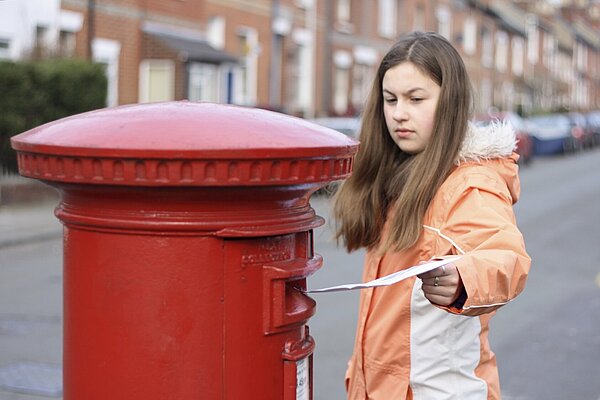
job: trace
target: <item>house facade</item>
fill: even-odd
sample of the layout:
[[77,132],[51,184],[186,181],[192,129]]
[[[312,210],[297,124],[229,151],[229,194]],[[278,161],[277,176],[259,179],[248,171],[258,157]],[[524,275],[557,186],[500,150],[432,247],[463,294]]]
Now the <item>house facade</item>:
[[361,112],[380,59],[401,33],[413,30],[436,31],[449,39],[464,57],[474,87],[476,112],[484,112],[493,107],[527,114],[564,109],[585,111],[600,108],[600,12],[592,2],[580,1],[566,2],[560,7],[538,1],[461,0],[204,0],[7,0],[0,3],[0,58],[16,59],[43,54],[84,57],[104,64],[109,82],[107,106],[133,103],[189,99],[269,108],[304,117],[355,115]]
[[71,56],[70,51],[74,46],[74,34],[81,30],[83,25],[83,14],[75,13],[60,8],[61,0],[5,0],[0,3],[0,59],[15,60],[26,58],[36,58],[52,56]]

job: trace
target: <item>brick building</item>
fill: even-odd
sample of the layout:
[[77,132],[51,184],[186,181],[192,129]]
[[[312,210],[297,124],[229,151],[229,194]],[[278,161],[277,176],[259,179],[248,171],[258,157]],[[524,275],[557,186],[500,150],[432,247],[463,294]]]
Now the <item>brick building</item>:
[[[348,115],[360,113],[380,58],[402,32],[417,30],[437,31],[448,38],[462,54],[470,74],[475,92],[475,110],[482,113],[491,107],[532,113],[562,108],[585,111],[600,108],[600,12],[597,5],[579,0],[558,9],[549,3],[536,1],[458,0],[146,0],[54,0],[57,8],[55,22],[39,22],[27,27],[33,45],[42,38],[56,42],[61,54],[91,58],[105,65],[109,81],[108,105],[183,99],[239,104],[271,108],[302,116]],[[0,57],[16,54],[9,33],[4,33],[0,22]],[[8,7],[7,2],[0,2],[0,7]]]

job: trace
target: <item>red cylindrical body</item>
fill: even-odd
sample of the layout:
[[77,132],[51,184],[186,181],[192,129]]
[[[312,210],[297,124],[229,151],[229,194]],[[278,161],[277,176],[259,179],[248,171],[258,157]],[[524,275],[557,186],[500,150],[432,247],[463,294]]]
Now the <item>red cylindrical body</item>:
[[202,103],[175,102],[121,107],[84,114],[50,123],[13,138],[21,175],[39,179],[58,188],[62,199],[55,212],[64,225],[64,400],[267,399],[312,399],[312,339],[305,324],[315,311],[315,302],[296,288],[304,288],[306,277],[320,268],[323,259],[313,251],[312,230],[323,223],[308,203],[312,192],[329,182],[349,175],[357,143],[343,135],[294,118],[262,110]]

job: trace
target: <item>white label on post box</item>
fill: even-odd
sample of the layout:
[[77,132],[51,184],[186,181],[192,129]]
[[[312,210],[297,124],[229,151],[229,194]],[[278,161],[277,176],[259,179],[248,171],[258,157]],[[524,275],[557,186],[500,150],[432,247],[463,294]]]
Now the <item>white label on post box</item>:
[[309,365],[308,358],[304,358],[304,359],[297,361],[296,366],[297,383],[296,384],[296,400],[310,400],[309,375]]

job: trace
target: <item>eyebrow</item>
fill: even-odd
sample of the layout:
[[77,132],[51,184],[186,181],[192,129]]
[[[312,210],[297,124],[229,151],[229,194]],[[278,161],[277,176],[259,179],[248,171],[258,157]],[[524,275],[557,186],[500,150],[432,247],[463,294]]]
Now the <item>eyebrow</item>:
[[[402,94],[405,95],[410,95],[420,90],[426,92],[427,92],[424,88],[418,87],[414,87],[416,88],[412,88]],[[382,89],[385,95],[385,93],[392,95],[396,95],[394,93],[387,89],[384,88]]]

